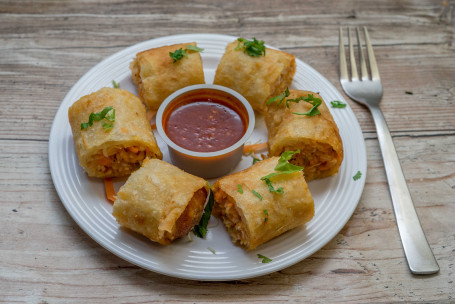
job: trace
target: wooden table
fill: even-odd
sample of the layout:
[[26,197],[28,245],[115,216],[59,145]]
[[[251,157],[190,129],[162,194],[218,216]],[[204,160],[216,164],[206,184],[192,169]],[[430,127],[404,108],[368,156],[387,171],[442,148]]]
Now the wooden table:
[[[33,1],[0,1],[0,182],[1,200],[0,233],[0,303],[61,303],[230,302],[234,303],[301,302],[451,302],[455,301],[455,45],[455,2],[439,0],[411,1],[215,1],[201,0],[191,4],[187,1]],[[381,106],[391,130],[399,157],[424,230],[441,268],[437,275],[415,276],[410,273],[401,246],[373,121],[367,109],[347,99],[359,121],[364,135],[368,157],[368,174],[363,195],[351,219],[335,238],[312,256],[282,271],[256,278],[230,282],[200,282],[174,278],[144,270],[117,257],[104,249],[83,232],[65,210],[54,189],[48,163],[48,137],[55,114],[63,98],[77,80],[102,59],[126,47],[148,39],[183,33],[215,33],[259,38],[296,56],[315,68],[342,91],[338,80],[338,26],[368,26],[374,45],[385,91]]]

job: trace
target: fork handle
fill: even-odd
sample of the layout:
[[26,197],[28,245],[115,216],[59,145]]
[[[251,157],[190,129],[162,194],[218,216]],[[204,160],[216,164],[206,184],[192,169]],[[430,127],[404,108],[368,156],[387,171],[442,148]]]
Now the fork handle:
[[432,274],[439,272],[439,266],[434,256],[423,231],[410,194],[392,139],[390,132],[382,112],[378,106],[369,107],[375,123],[387,177],[395,215],[406,258],[411,272],[415,274]]

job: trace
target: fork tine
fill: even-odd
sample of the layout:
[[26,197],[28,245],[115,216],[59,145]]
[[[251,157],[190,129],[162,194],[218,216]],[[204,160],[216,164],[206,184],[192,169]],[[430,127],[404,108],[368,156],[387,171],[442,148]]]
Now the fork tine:
[[343,80],[349,80],[348,75],[347,69],[347,65],[345,51],[343,37],[343,32],[341,26],[339,29],[339,61],[340,75],[340,79]]
[[358,48],[360,59],[361,73],[361,77],[362,81],[365,81],[369,79],[365,58],[364,54],[360,37],[359,29],[360,28],[356,27],[356,32],[358,44]]
[[348,30],[348,37],[350,58],[351,72],[351,77],[352,81],[358,81],[359,79],[357,69],[356,62],[354,54],[353,45],[351,37],[351,31],[349,27]]
[[370,66],[371,73],[372,75],[372,79],[376,79],[379,80],[380,78],[378,69],[374,53],[373,48],[371,44],[367,28],[365,27],[364,26],[365,39],[367,50]]

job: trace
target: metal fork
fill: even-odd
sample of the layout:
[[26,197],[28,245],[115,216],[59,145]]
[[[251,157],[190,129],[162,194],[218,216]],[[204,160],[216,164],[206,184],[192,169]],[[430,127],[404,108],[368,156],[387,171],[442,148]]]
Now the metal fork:
[[360,37],[359,29],[356,28],[361,76],[359,79],[350,30],[348,27],[348,37],[351,72],[351,78],[349,78],[342,28],[339,29],[340,81],[346,94],[354,100],[366,106],[370,111],[374,119],[387,177],[394,210],[401,239],[408,264],[412,274],[433,274],[440,270],[423,231],[404,177],[391,135],[384,117],[379,107],[383,92],[382,86],[373,50],[366,27],[364,27],[365,41],[371,74],[371,78],[369,76]]

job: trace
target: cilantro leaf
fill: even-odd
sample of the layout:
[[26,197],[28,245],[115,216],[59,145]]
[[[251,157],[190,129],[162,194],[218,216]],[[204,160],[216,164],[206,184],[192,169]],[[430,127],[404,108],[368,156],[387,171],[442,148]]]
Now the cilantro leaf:
[[101,124],[102,122],[102,127],[107,131],[111,130],[113,127],[113,123],[107,122],[102,121]]
[[302,100],[309,103],[313,105],[313,106],[308,112],[302,113],[296,112],[292,112],[293,114],[300,115],[306,115],[311,117],[320,114],[320,112],[318,108],[322,103],[322,99],[314,97],[314,94],[310,94],[306,97],[300,98],[300,97],[296,99],[290,99],[286,101],[288,106],[288,102],[297,102],[297,103],[301,100]]
[[243,189],[240,183],[239,185],[238,183],[237,188],[237,192],[240,192],[238,193],[243,194]]
[[345,108],[346,106],[346,104],[341,102],[342,101],[335,100],[330,102],[333,108]]
[[269,105],[274,102],[277,102],[277,105],[280,105],[284,99],[290,95],[289,89],[287,87],[285,91],[285,92],[277,96],[271,98],[267,101],[266,105]]
[[243,48],[244,53],[248,54],[249,56],[256,57],[260,57],[261,55],[265,56],[266,50],[266,48],[264,44],[264,41],[259,41],[254,37],[253,36],[253,40],[248,40],[244,38],[238,38],[238,44],[235,50],[242,50]]
[[263,179],[266,183],[268,187],[270,192],[273,192],[282,194],[284,193],[283,188],[284,187],[281,187],[277,189],[274,188],[270,179],[271,178],[261,178],[262,181]]
[[192,45],[187,45],[186,48],[186,50],[191,50],[197,52],[202,52],[205,50],[202,48],[200,48],[196,46]]
[[116,88],[120,88],[120,84],[118,83],[114,80],[112,80],[113,87]]
[[283,194],[284,192],[282,187],[275,189],[272,184],[271,179],[276,176],[284,174],[289,174],[303,170],[303,167],[295,165],[289,162],[293,155],[300,152],[300,150],[295,151],[286,151],[282,153],[278,162],[274,169],[276,171],[260,178],[265,181],[268,187],[270,192],[273,192]]
[[259,161],[260,161],[260,159],[253,157],[253,164],[252,162],[253,165]]
[[263,199],[261,195],[253,189],[252,192],[252,193],[262,201],[262,199]]
[[184,57],[188,58],[187,52],[181,48],[174,51],[175,52],[170,52],[169,54],[172,59],[174,60],[173,63],[177,62],[178,61]]
[[195,46],[191,45],[187,45],[185,49],[179,48],[181,49],[177,49],[173,52],[170,52],[169,54],[172,59],[174,60],[173,63],[175,63],[180,60],[184,57],[188,58],[188,50],[199,52],[201,52],[205,49]]
[[261,254],[257,254],[257,257],[260,259],[262,259],[262,263],[268,263],[272,261],[273,260]]
[[363,174],[359,171],[353,176],[353,180],[356,181],[360,179],[362,175]]
[[103,121],[101,120],[105,119],[111,122],[111,123],[102,122],[102,125],[105,130],[109,130],[113,128],[113,123],[115,120],[115,109],[111,106],[107,106],[109,107],[106,107],[101,111],[97,113],[90,113],[89,117],[89,121],[85,123],[81,123],[81,130],[85,130],[89,128],[88,127],[92,126],[94,122]]
[[207,226],[210,219],[214,203],[214,198],[213,193],[210,189],[209,196],[209,200],[207,204],[204,209],[204,212],[202,216],[198,225],[194,226],[193,231],[195,235],[201,238],[205,237],[207,233]]

